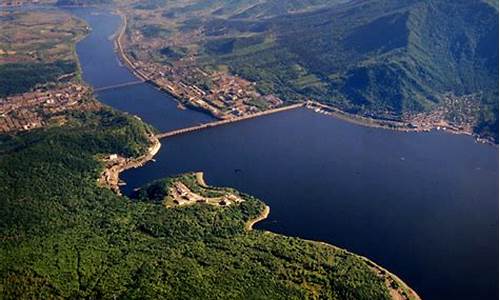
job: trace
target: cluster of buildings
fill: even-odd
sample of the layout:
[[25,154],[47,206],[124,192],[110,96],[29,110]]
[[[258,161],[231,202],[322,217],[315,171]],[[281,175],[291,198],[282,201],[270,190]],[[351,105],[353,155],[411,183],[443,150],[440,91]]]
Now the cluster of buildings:
[[197,67],[189,67],[180,65],[170,66],[155,64],[146,64],[140,61],[133,62],[137,72],[144,74],[147,79],[153,82],[161,88],[179,99],[186,104],[197,107],[209,112],[216,117],[220,119],[230,119],[260,112],[261,111],[278,107],[282,105],[283,101],[277,97],[271,95],[265,96],[258,93],[255,88],[255,84],[236,76],[220,72],[209,74]]
[[169,190],[169,195],[173,200],[174,205],[179,206],[191,205],[197,203],[203,203],[218,206],[228,206],[234,204],[240,203],[244,201],[243,199],[233,194],[227,193],[223,194],[219,197],[208,198],[193,192],[183,183],[177,180]]
[[148,43],[143,42],[143,37],[136,31],[129,38],[139,53],[134,52],[134,58],[132,62],[128,58],[124,60],[129,61],[136,74],[152,82],[177,98],[184,104],[205,110],[220,119],[228,119],[245,116],[281,106],[284,102],[276,96],[268,95],[262,95],[255,89],[255,83],[250,82],[238,76],[231,75],[224,72],[213,72],[209,73],[196,66],[196,61],[191,54],[169,64],[150,62],[147,53],[152,48],[162,48],[157,39],[147,39]]
[[[170,64],[157,64],[143,58],[132,61],[133,68],[146,79],[153,82],[162,89],[177,97],[183,103],[209,112],[216,117],[223,120],[230,120],[236,118],[248,116],[264,111],[282,106],[284,101],[273,95],[261,95],[256,89],[255,84],[240,77],[223,72],[214,72],[210,74],[197,67],[193,56],[188,56]],[[380,120],[381,125],[406,130],[429,131],[435,128],[457,132],[471,132],[476,121],[477,109],[472,104],[478,101],[466,101],[447,94],[441,106],[431,111],[418,114],[404,115],[400,121],[392,120]],[[331,107],[314,102],[308,102],[307,107],[312,109],[319,113],[327,114],[342,113]],[[466,104],[457,109],[457,103],[464,103]]]
[[415,128],[425,131],[431,130],[435,128],[439,130],[447,130],[455,132],[472,133],[475,125],[477,121],[477,117],[480,109],[477,95],[456,96],[451,94],[447,94],[441,99],[441,103],[431,111],[410,115],[405,115],[404,118],[406,120]]
[[83,101],[88,98],[89,90],[87,87],[77,84],[72,83],[60,88],[45,90],[38,90],[8,97],[0,99],[0,133],[6,133],[16,131],[23,131],[45,126],[55,116],[63,112],[71,109],[88,110],[94,109],[99,105],[92,101]]
[[[133,69],[135,74],[154,83],[160,88],[176,97],[182,104],[201,109],[208,112],[219,119],[225,120],[246,116],[282,106],[284,102],[276,96],[270,95],[261,95],[257,90],[254,83],[237,76],[224,72],[214,71],[210,72],[202,70],[198,65],[194,54],[187,48],[182,58],[164,63],[156,63],[151,53],[151,49],[161,49],[167,46],[171,48],[181,48],[202,36],[201,29],[179,34],[175,34],[167,39],[163,38],[150,36],[146,37],[140,30],[131,30],[125,39],[121,39],[118,46],[124,61]],[[122,47],[135,50],[129,55],[125,54]]]

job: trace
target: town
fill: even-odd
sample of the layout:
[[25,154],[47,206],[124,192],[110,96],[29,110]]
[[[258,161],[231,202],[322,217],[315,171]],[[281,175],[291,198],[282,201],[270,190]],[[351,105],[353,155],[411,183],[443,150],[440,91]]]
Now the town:
[[[141,61],[134,61],[133,66],[137,72],[145,75],[145,79],[153,83],[163,90],[174,96],[184,105],[204,110],[208,112],[217,118],[222,119],[229,119],[256,113],[283,105],[283,101],[277,97],[270,95],[264,96],[258,93],[255,88],[253,83],[239,77],[219,72],[208,74],[199,68],[191,68],[175,63],[171,66],[151,63],[145,63]],[[188,79],[201,78],[209,81],[210,88],[201,87],[193,82],[187,82]]]
[[[262,95],[255,89],[255,83],[222,71],[214,71],[210,74],[199,67],[193,65],[194,59],[191,55],[166,64],[155,63],[151,60],[141,57],[147,55],[145,45],[152,46],[148,43],[143,44],[144,37],[138,32],[134,32],[129,36],[124,34],[127,24],[126,19],[123,15],[124,23],[116,41],[117,52],[121,56],[122,62],[128,65],[137,76],[156,85],[162,90],[167,92],[179,100],[183,106],[187,106],[205,111],[217,118],[222,120],[245,116],[282,106],[284,101],[273,95]],[[129,53],[123,49],[130,49],[132,45],[143,51]]]
[[[125,35],[124,29],[127,25],[127,18],[122,14],[123,22],[122,29],[116,41],[117,50],[123,61],[141,78],[148,81],[177,98],[182,107],[187,106],[205,111],[221,120],[236,120],[285,106],[286,102],[274,95],[262,95],[257,91],[255,82],[251,82],[237,75],[232,74],[227,70],[217,70],[211,71],[203,70],[197,62],[195,52],[188,50],[182,55],[178,54],[176,49],[190,41],[199,39],[199,32],[192,32],[170,38],[167,42],[162,39],[147,37],[139,30],[132,30]],[[447,94],[442,96],[442,103],[430,111],[418,113],[406,113],[401,116],[392,118],[381,118],[371,115],[351,114],[338,107],[321,103],[310,99],[304,100],[304,106],[318,113],[335,116],[353,122],[370,126],[387,128],[404,131],[417,131],[446,130],[453,133],[464,134],[472,134],[479,107],[475,106],[474,95],[463,96],[458,98],[452,95]],[[150,49],[162,49],[165,55],[175,57],[167,62],[160,63],[151,57]],[[463,103],[458,110],[457,103]]]
[[49,125],[64,123],[66,119],[62,113],[71,110],[87,111],[88,110],[96,110],[100,105],[95,101],[88,100],[91,95],[91,90],[87,87],[83,85],[75,83],[69,83],[60,88],[50,89],[41,88],[34,91],[16,95],[0,99],[0,133],[7,133],[17,131],[24,131]]
[[[224,120],[231,120],[258,114],[264,111],[283,107],[284,101],[273,95],[260,95],[255,88],[255,84],[240,77],[223,72],[216,72],[209,74],[198,67],[194,67],[185,62],[191,59],[187,59],[164,64],[159,64],[142,60],[134,60],[130,66],[135,72],[165,91],[177,98],[183,105],[204,110],[219,119]],[[443,104],[430,112],[404,114],[400,119],[375,119],[368,116],[356,115],[347,113],[338,108],[311,100],[305,102],[305,107],[326,115],[334,115],[358,123],[367,124],[378,127],[383,127],[405,131],[416,131],[447,130],[454,133],[469,134],[473,133],[473,127],[478,108],[471,105],[452,118],[454,107],[458,101],[451,95],[445,95]],[[209,81],[202,88],[196,83]],[[465,101],[467,105],[475,101]]]

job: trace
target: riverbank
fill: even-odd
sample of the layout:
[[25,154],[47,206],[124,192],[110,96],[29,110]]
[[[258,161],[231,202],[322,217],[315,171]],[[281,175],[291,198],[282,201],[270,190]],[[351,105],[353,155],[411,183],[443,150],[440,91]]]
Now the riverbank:
[[[447,195],[458,195],[447,191],[460,190],[461,186],[472,193],[463,193],[464,199],[482,199],[467,207],[467,211],[473,211],[475,215],[484,215],[484,212],[492,211],[486,204],[484,208],[477,208],[483,203],[487,203],[488,197],[482,194],[476,197],[475,194],[488,190],[488,184],[481,184],[494,176],[483,176],[488,165],[481,163],[488,160],[479,159],[473,160],[473,168],[461,164],[461,161],[469,161],[473,158],[483,157],[484,152],[492,152],[487,147],[467,146],[473,142],[469,138],[458,139],[452,136],[452,140],[467,140],[466,142],[452,143],[453,147],[447,147],[449,138],[441,134],[433,140],[434,133],[422,135],[415,139],[409,135],[400,134],[364,129],[357,126],[337,126],[335,120],[322,117],[315,114],[299,114],[295,112],[278,117],[276,116],[268,119],[293,119],[293,123],[303,125],[305,119],[310,117],[321,124],[321,130],[314,133],[315,138],[320,137],[321,147],[330,151],[320,151],[309,157],[307,152],[303,151],[300,156],[288,155],[290,147],[282,147],[282,145],[293,145],[292,143],[266,144],[266,152],[279,153],[281,158],[285,157],[293,159],[311,157],[315,159],[303,164],[304,168],[299,170],[305,175],[301,178],[306,184],[295,182],[301,189],[287,189],[289,185],[277,184],[273,189],[282,189],[282,193],[270,194],[266,199],[273,208],[273,215],[280,210],[282,217],[278,220],[285,228],[281,233],[286,235],[297,236],[308,236],[312,233],[318,233],[318,239],[336,243],[338,234],[350,229],[351,219],[362,213],[369,215],[383,209],[369,203],[373,201],[362,202],[365,198],[359,190],[360,179],[358,174],[369,175],[371,170],[368,166],[373,166],[372,161],[382,164],[391,170],[391,164],[387,162],[385,155],[398,158],[401,152],[406,159],[397,176],[390,172],[385,176],[363,177],[364,182],[376,182],[376,187],[383,186],[387,179],[395,183],[386,189],[382,188],[373,188],[367,198],[372,201],[371,196],[376,197],[390,193],[394,196],[384,200],[384,207],[394,207],[398,216],[404,216],[403,221],[399,219],[394,220],[395,228],[407,228],[405,224],[420,224],[420,206],[431,207],[450,220],[450,224],[459,227],[465,222],[453,215],[462,214],[461,208],[445,209],[437,205],[435,199],[441,199],[440,202],[453,203],[453,198]],[[187,143],[181,143],[185,139],[175,139],[169,140],[169,149],[157,163],[132,171],[129,176],[122,173],[122,178],[126,178],[132,187],[141,186],[144,182],[140,178],[146,173],[157,178],[165,177],[191,170],[204,169],[213,176],[214,182],[229,183],[233,186],[237,184],[241,185],[242,190],[255,193],[263,189],[252,183],[265,176],[268,169],[280,170],[270,179],[287,178],[293,170],[288,166],[273,164],[274,158],[251,156],[260,145],[254,141],[262,141],[261,137],[276,129],[273,122],[265,128],[256,121],[229,127],[253,127],[248,130],[249,136],[245,138],[246,141],[242,147],[223,142],[227,139],[215,140],[221,136],[215,133],[213,139],[208,141],[203,140],[203,135],[194,135],[186,137]],[[358,249],[369,255],[376,251],[383,253],[385,247],[391,243],[397,251],[397,257],[391,250],[385,253],[382,260],[390,262],[392,265],[405,264],[396,268],[401,275],[412,283],[420,281],[412,279],[412,274],[425,274],[434,272],[442,279],[438,284],[440,289],[451,291],[448,295],[454,295],[458,293],[467,294],[467,291],[473,290],[474,282],[479,281],[490,282],[488,278],[493,278],[489,272],[490,268],[481,266],[481,261],[471,259],[467,262],[460,261],[461,251],[456,251],[443,258],[440,254],[440,245],[445,245],[449,243],[449,248],[463,249],[462,243],[455,243],[454,238],[439,222],[433,222],[426,219],[424,223],[426,227],[435,228],[437,233],[430,236],[425,232],[413,235],[411,240],[398,232],[389,231],[376,219],[369,219],[366,226],[367,230],[360,230],[354,234],[343,237],[342,244],[349,248],[353,245],[360,245]],[[303,198],[308,197],[307,183],[317,174],[304,169],[309,165],[316,172],[318,166],[324,166],[331,162],[331,157],[339,157],[340,162],[355,161],[356,172],[353,172],[353,164],[336,164],[335,167],[321,172],[321,178],[333,177],[337,174],[342,174],[343,183],[333,189],[330,182],[324,181],[317,185],[319,197],[318,201],[325,201],[326,205],[321,207],[317,206],[302,205]],[[326,220],[335,219],[340,221],[320,224],[317,228],[313,221],[308,224],[309,228],[305,229],[300,225],[294,226],[294,220],[289,222],[287,218],[293,219],[297,216],[291,213],[287,215],[286,210],[292,207],[287,203],[280,206],[283,198],[293,203],[296,198],[300,211],[300,217],[307,218],[308,212]],[[457,174],[462,177],[462,170],[471,170],[471,176],[465,180],[441,181],[442,186],[438,189],[428,184],[426,180],[421,180],[420,187],[413,192],[414,180],[407,186],[403,178],[414,178],[414,176],[439,180]],[[362,203],[354,213],[349,208],[337,214],[335,209],[329,210],[330,202],[326,202],[328,197],[344,189],[348,191],[339,193],[339,199],[351,198]],[[470,228],[471,236],[461,236],[460,241],[467,240],[466,252],[479,253],[485,257],[489,257],[489,252],[485,253],[482,248],[475,251],[473,243],[477,238],[477,234],[484,234],[473,219],[467,221],[466,228]],[[455,280],[449,281],[447,275],[449,270],[456,267],[460,270],[478,270],[482,272],[473,272],[474,279],[466,278],[457,286]],[[276,136],[286,137],[291,132],[296,136],[308,136],[309,126],[295,126],[287,120],[285,130],[277,131]],[[400,146],[390,143],[394,138],[404,140],[403,147],[407,144],[415,149],[416,144],[422,151],[418,152],[428,154],[434,159],[432,162],[405,150],[400,152]],[[417,290],[425,296],[432,296],[436,289],[431,278],[424,279]],[[232,152],[236,156],[243,156],[235,159],[234,167],[223,160],[218,162],[216,166],[210,168],[210,164],[214,159],[215,153],[221,153],[218,157],[225,157],[232,158]],[[407,244],[428,243],[429,249],[423,254],[418,251],[405,251]],[[358,149],[365,149],[375,154],[375,158],[371,158],[366,155],[360,156],[348,154],[354,152],[358,153]],[[243,175],[240,171],[234,172],[232,171],[240,168],[256,171],[246,173],[244,179],[231,181],[230,178]],[[326,234],[321,234],[321,229],[330,226],[332,235],[337,236],[332,239]],[[439,161],[442,165],[447,166],[446,172],[439,172],[440,168],[436,168],[435,161]],[[316,139],[302,138],[302,145],[311,145]],[[181,150],[177,152],[170,143],[182,145]],[[241,131],[235,130],[230,139],[237,138]],[[211,153],[203,146],[213,143]],[[436,263],[444,265],[439,271],[434,269]],[[370,243],[372,237],[377,237],[380,243]],[[338,143],[330,143],[328,136],[337,139]],[[190,161],[196,155],[196,164],[184,162]],[[251,161],[251,168],[244,165],[244,161]],[[363,147],[359,147],[357,140],[363,139]],[[227,167],[230,167],[229,172],[217,172]],[[273,228],[273,223],[265,224],[265,228]],[[165,97],[158,94],[159,101],[165,101]],[[132,112],[133,108],[124,107],[123,110]],[[466,153],[466,160],[460,157],[462,152]],[[81,51],[94,52],[88,47]],[[127,97],[134,98],[137,94],[128,94]],[[439,140],[438,147],[434,147],[435,140]],[[410,205],[414,203],[423,203],[416,207]],[[333,150],[341,155],[332,156]],[[444,293],[437,293],[438,298],[448,298],[440,296]],[[335,130],[339,127],[347,134]],[[415,226],[411,225],[410,230],[424,225]],[[350,182],[355,182],[355,187],[350,186]],[[461,159],[447,159],[456,156]],[[412,191],[412,195],[407,195],[408,190]],[[379,145],[389,145],[382,149]],[[433,193],[433,191],[443,191],[443,193]],[[293,115],[300,115],[300,118],[294,118]],[[142,114],[141,117],[145,118],[148,114]],[[418,164],[413,164],[414,160],[418,160]],[[407,214],[409,206],[412,212]],[[447,213],[450,211],[457,211],[457,213]],[[420,189],[427,193],[419,193]],[[120,93],[116,98],[123,97]],[[454,152],[458,155],[448,155]],[[163,120],[156,123],[161,125]],[[151,178],[151,176],[144,176],[144,178]],[[398,189],[404,191],[399,194]],[[316,149],[307,149],[308,152]],[[208,153],[206,158],[203,152]],[[473,149],[480,148],[477,152]],[[334,174],[334,169],[339,171]],[[220,131],[214,129],[214,133]],[[339,225],[336,229],[333,225]],[[126,68],[121,71],[127,72]],[[434,236],[439,237],[433,240]],[[109,37],[109,32],[105,37]],[[253,135],[253,131],[258,133]],[[453,267],[448,269],[448,265]],[[477,285],[483,287],[486,285]]]
[[314,101],[309,101],[305,103],[305,107],[317,113],[333,116],[344,121],[363,126],[406,132],[429,132],[433,130],[442,130],[450,134],[465,135],[472,137],[476,142],[490,145],[498,148],[499,145],[490,140],[482,138],[475,133],[457,128],[449,124],[443,124],[435,125],[437,124],[416,125],[410,122],[386,120],[377,119],[354,114],[350,114],[335,107]]
[[160,141],[154,135],[150,135],[149,139],[151,144],[145,154],[139,157],[135,158],[126,158],[113,154],[104,159],[105,166],[104,170],[98,180],[99,185],[104,186],[112,190],[119,195],[123,195],[122,194],[119,187],[125,183],[120,181],[120,173],[133,168],[137,168],[141,167],[153,159],[155,155],[159,152],[161,145]]
[[119,29],[117,31],[114,36],[114,43],[117,55],[121,63],[122,63],[137,77],[141,80],[150,84],[156,88],[160,91],[166,93],[171,96],[176,100],[178,105],[178,109],[183,110],[187,109],[187,108],[205,113],[217,119],[221,118],[215,114],[211,110],[204,109],[189,102],[181,101],[180,96],[166,88],[162,85],[157,82],[149,76],[141,71],[131,60],[125,53],[123,43],[127,27],[127,18],[126,14],[119,9],[117,9],[113,12],[121,18],[122,22]]
[[124,37],[126,31],[127,25],[127,18],[125,14],[119,10],[116,10],[116,14],[119,15],[122,21],[120,27],[114,37],[116,51],[120,59],[131,72],[137,77],[141,80],[151,82],[147,75],[143,73],[137,68],[134,66],[133,62],[129,59],[125,53],[123,48],[122,41]]
[[202,172],[196,172],[195,175],[198,185],[200,185],[202,187],[207,188],[208,186],[204,179],[204,173]]
[[[347,252],[361,259],[376,272],[380,277],[384,279],[386,285],[390,292],[392,299],[397,300],[421,300],[420,296],[402,280],[397,276],[381,266],[366,257],[350,252],[347,250],[322,241],[313,241],[304,239],[304,241],[332,248],[338,250]],[[265,207],[256,218],[248,221],[245,225],[245,231],[252,231],[254,225],[268,218],[270,212],[270,208],[267,204]],[[201,177],[201,182],[205,183],[203,179],[203,173],[197,173],[197,180],[200,175]],[[267,233],[276,235],[276,233],[266,231]]]
[[[377,273],[377,275],[384,279],[386,287],[388,288],[392,299],[397,300],[421,300],[420,296],[402,280],[397,276],[381,266],[366,257],[353,253],[347,250],[322,241],[312,241],[303,239],[304,241],[319,245],[328,247],[337,250],[346,252],[359,258],[365,262],[369,267]],[[270,212],[270,208],[267,204],[265,207],[257,217],[248,221],[245,225],[245,231],[252,231],[254,225],[268,218]],[[275,233],[267,231],[265,233],[278,235]],[[204,176],[202,172],[200,176]]]
[[270,207],[266,205],[265,207],[258,216],[254,219],[248,221],[245,225],[245,230],[249,231],[253,230],[253,226],[258,223],[268,218],[268,217],[270,213]]
[[[389,289],[392,299],[397,300],[421,300],[420,296],[402,280],[397,276],[381,266],[366,257],[352,253],[345,249],[324,242],[307,240],[303,239],[306,242],[328,247],[340,251],[344,251],[361,259],[384,280],[387,288]],[[270,214],[270,206],[266,205],[265,206],[258,216],[250,220],[245,223],[245,229],[247,232],[252,231],[254,226],[258,223],[268,218]],[[196,172],[195,175],[197,184],[205,188],[209,186],[204,179],[204,172]],[[279,235],[272,232],[266,231],[267,234]]]
[[380,277],[384,279],[387,287],[391,292],[392,299],[397,300],[422,300],[422,298],[411,288],[402,280],[397,276],[368,258],[351,252],[347,250],[322,241],[315,241],[305,240],[311,243],[324,246],[338,250],[345,251],[361,259],[374,270],[375,270]]
[[[364,126],[377,128],[394,130],[404,132],[428,132],[434,130],[441,130],[453,134],[467,135],[472,137],[479,143],[483,143],[492,145],[498,147],[492,140],[482,138],[473,132],[457,128],[449,124],[435,124],[431,123],[425,124],[414,124],[410,121],[403,121],[380,119],[355,114],[351,114],[333,106],[328,105],[313,101],[301,102],[302,105],[317,112],[331,115],[345,121]],[[127,18],[125,14],[119,10],[116,12],[122,19],[122,23],[115,40],[116,47],[118,55],[124,63],[137,77],[150,83],[160,90],[167,93],[175,98],[182,107],[188,107],[192,109],[199,110],[221,120],[220,115],[214,114],[210,109],[204,109],[187,101],[183,101],[177,94],[172,92],[142,72],[126,55],[123,46],[123,40],[125,36],[127,25]],[[246,119],[247,115],[241,119],[237,117],[226,119],[234,122]],[[248,118],[253,118],[264,114],[259,113],[254,116],[248,114]],[[273,108],[268,111],[273,111]]]

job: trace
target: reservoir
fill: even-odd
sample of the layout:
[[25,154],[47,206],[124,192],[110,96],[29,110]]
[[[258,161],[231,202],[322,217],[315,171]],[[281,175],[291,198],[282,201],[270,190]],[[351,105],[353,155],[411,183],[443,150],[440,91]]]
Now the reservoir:
[[[122,177],[127,183],[123,190],[127,193],[152,180],[189,171],[204,171],[207,182],[212,185],[233,187],[260,198],[272,208],[270,217],[256,228],[308,239],[324,241],[368,257],[398,275],[425,299],[498,299],[498,148],[476,143],[471,137],[448,134],[440,131],[428,133],[406,133],[360,126],[304,109],[298,109],[166,139],[155,161],[141,168],[125,172]],[[86,20],[93,30],[77,47],[85,80],[95,87],[102,87],[136,80],[132,74],[118,62],[110,37],[120,25],[120,17],[91,9],[72,9],[73,13]],[[178,109],[176,101],[147,83],[100,92],[97,97],[103,102],[118,109],[138,116],[161,131],[175,129],[210,121],[211,117],[199,112]]]

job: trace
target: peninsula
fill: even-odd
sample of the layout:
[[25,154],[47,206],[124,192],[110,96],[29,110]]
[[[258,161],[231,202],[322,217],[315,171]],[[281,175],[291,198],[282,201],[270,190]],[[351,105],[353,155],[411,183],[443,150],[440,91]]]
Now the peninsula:
[[[45,69],[29,66],[26,71],[35,79],[29,82],[23,81],[18,90],[6,90],[1,102],[4,113],[0,120],[6,120],[0,135],[0,188],[2,195],[0,214],[0,293],[7,299],[40,298],[164,298],[215,299],[222,296],[235,299],[261,298],[272,299],[298,298],[347,299],[419,299],[417,295],[395,276],[378,268],[372,263],[345,250],[317,243],[252,229],[253,225],[267,217],[269,210],[260,200],[233,189],[207,186],[201,174],[186,174],[153,182],[139,190],[133,199],[120,195],[119,173],[127,169],[138,167],[153,159],[161,145],[153,129],[138,118],[112,109],[94,99],[90,88],[83,82],[80,68],[56,69],[57,76],[45,77],[38,73]],[[7,49],[1,58],[15,63],[18,69],[30,64],[49,65],[64,57],[64,62],[76,67],[78,63],[73,48],[81,37],[70,32],[87,32],[87,25],[61,11],[19,13],[14,11],[0,20],[29,20],[30,26],[15,28],[22,51]],[[35,25],[41,32],[50,32],[38,46],[38,57],[32,57],[24,38]],[[62,20],[72,26],[64,29],[62,46],[51,48],[59,33],[52,20]],[[1,63],[0,72],[9,72],[12,66]],[[16,113],[19,107],[30,113]],[[289,109],[276,107],[277,111]]]

